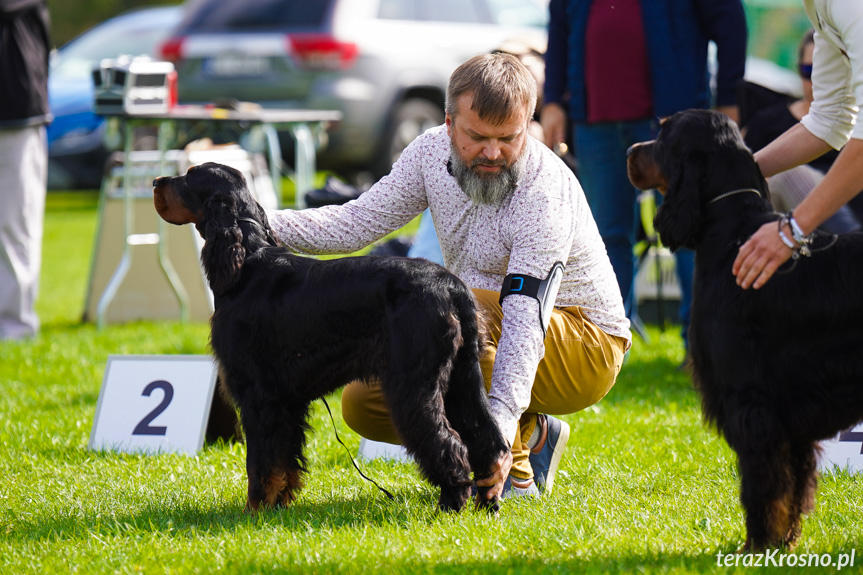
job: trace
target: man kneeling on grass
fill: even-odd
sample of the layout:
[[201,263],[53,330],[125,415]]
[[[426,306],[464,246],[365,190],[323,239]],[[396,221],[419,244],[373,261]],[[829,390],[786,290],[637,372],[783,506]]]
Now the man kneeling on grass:
[[[497,463],[495,474],[478,483],[495,486],[489,491],[507,497],[549,492],[570,432],[566,423],[550,416],[577,412],[599,401],[612,388],[632,339],[617,282],[581,188],[572,171],[543,144],[528,135],[528,126],[536,104],[537,85],[528,70],[514,57],[504,54],[483,54],[463,63],[451,76],[447,92],[445,125],[427,131],[405,149],[389,175],[348,204],[299,211],[285,210],[267,214],[278,237],[289,248],[305,254],[351,253],[404,226],[428,207],[437,230],[446,266],[472,288],[489,324],[490,337],[482,365],[494,418],[513,449]],[[399,444],[379,386],[356,382],[345,388],[342,397],[343,416],[350,427],[366,438]]]

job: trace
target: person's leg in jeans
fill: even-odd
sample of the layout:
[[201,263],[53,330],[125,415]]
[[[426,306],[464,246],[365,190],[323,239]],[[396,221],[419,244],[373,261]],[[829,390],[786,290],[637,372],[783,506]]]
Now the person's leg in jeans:
[[695,252],[685,248],[681,248],[674,253],[677,277],[679,282],[681,293],[681,299],[678,311],[678,317],[681,327],[681,335],[686,355],[688,355],[688,331],[690,320],[693,291],[694,265]]
[[633,318],[638,311],[634,291],[635,265],[636,261],[633,251],[640,212],[637,200],[638,192],[628,180],[626,162],[626,151],[632,144],[653,139],[656,133],[656,123],[651,120],[590,124],[574,124],[575,153],[578,160],[578,178],[583,188],[616,275],[628,318]]

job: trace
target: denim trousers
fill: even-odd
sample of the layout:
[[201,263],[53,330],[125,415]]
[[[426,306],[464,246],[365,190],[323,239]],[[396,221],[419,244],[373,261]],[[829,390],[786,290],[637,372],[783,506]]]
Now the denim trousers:
[[[652,118],[643,120],[589,124],[574,123],[573,127],[575,154],[578,161],[578,178],[583,188],[618,281],[627,316],[631,319],[637,316],[637,302],[635,292],[636,259],[633,251],[640,218],[640,209],[637,199],[640,192],[632,186],[627,176],[626,151],[633,144],[654,139],[658,131],[658,122]],[[680,249],[675,254],[677,274],[681,287],[681,299],[679,318],[682,325],[682,335],[686,345],[692,294],[692,283],[694,267],[694,253],[690,250]],[[657,203],[661,202],[661,198],[657,196]]]

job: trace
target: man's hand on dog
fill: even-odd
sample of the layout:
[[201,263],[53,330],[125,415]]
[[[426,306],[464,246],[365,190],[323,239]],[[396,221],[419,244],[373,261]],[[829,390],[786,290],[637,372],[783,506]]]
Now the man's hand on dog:
[[482,479],[477,479],[476,484],[480,487],[491,487],[486,494],[486,499],[491,499],[502,495],[504,483],[508,476],[513,462],[511,451],[507,450],[497,461],[492,467],[492,474]]

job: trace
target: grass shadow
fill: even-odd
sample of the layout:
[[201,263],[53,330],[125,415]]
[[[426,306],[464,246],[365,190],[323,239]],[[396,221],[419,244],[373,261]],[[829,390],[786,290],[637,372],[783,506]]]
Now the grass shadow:
[[[432,523],[440,512],[436,509],[437,495],[431,488],[418,493],[411,489],[391,490],[395,498],[391,502],[383,494],[367,490],[354,496],[332,495],[325,501],[304,500],[303,496],[288,507],[249,512],[244,510],[244,502],[223,500],[206,505],[180,503],[173,507],[166,505],[144,504],[138,511],[77,513],[73,511],[53,512],[50,516],[4,517],[2,522],[6,527],[6,539],[21,541],[53,541],[60,535],[65,538],[88,537],[94,533],[121,536],[132,532],[140,534],[150,533],[173,537],[205,533],[218,536],[229,535],[239,530],[269,528],[279,528],[304,534],[311,530],[331,530],[361,527],[381,528],[396,525],[413,525],[419,519],[424,523]],[[474,510],[471,500],[462,513],[486,513]]]

